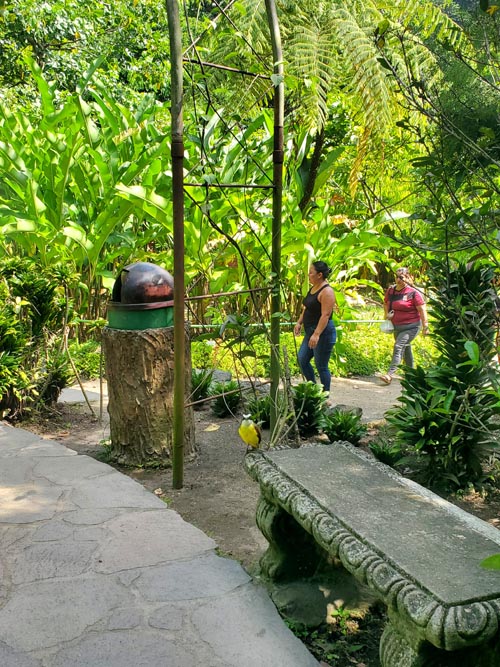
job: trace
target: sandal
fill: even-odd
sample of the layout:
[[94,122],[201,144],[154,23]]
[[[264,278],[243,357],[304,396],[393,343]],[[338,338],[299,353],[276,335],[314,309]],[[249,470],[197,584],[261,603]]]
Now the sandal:
[[392,377],[390,375],[386,374],[384,376],[383,374],[380,378],[386,385],[390,385],[392,381]]

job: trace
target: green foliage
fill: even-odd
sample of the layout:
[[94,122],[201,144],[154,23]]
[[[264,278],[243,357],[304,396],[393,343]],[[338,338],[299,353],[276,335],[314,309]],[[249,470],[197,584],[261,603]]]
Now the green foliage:
[[235,365],[238,369],[239,373],[243,373],[247,377],[254,377],[258,368],[269,363],[269,342],[264,343],[266,352],[260,359],[254,343],[265,331],[265,327],[252,322],[252,318],[247,314],[231,314],[227,316],[219,329],[219,338],[221,346],[225,352],[233,357]]
[[114,452],[113,445],[110,439],[105,439],[100,441],[100,449],[97,451],[96,456],[97,459],[105,463],[116,463],[116,456]]
[[341,604],[329,605],[327,618],[327,622],[332,625],[337,626],[342,635],[346,636],[351,632],[356,632],[359,628],[358,623],[354,618],[359,617],[359,610],[350,610]]
[[379,651],[380,637],[387,622],[387,613],[384,605],[380,603],[373,604],[368,610],[357,607],[346,610],[342,600],[337,600],[334,604],[327,604],[327,621],[314,629],[307,628],[303,623],[293,622],[285,618],[285,622],[292,631],[307,647],[317,660],[333,667],[345,667],[351,664],[356,664],[370,666],[379,664]]
[[[127,108],[118,104],[92,66],[78,82],[75,92],[61,96],[55,84],[49,81],[34,61],[30,61],[30,71],[38,86],[39,111],[30,115],[7,105],[0,108],[0,202],[4,213],[0,224],[1,252],[35,255],[43,267],[59,262],[71,267],[80,277],[70,288],[75,310],[84,320],[95,320],[102,315],[106,291],[124,263],[154,255],[154,262],[173,267],[172,231],[172,199],[167,128],[163,132],[162,118],[166,110],[149,97]],[[271,237],[267,206],[258,190],[247,192],[189,188],[185,216],[185,259],[187,290],[190,296],[234,290],[235,294],[218,301],[215,308],[196,303],[196,320],[222,326],[227,354],[235,356],[241,374],[268,375],[269,341],[247,345],[258,332],[254,325],[270,317],[269,291],[239,294],[242,287],[269,287]],[[297,203],[300,192],[295,187],[284,199],[284,218],[294,224],[282,226],[282,252],[287,259],[282,268],[282,280],[287,296],[288,321],[292,320],[300,306],[308,264],[315,248],[321,248],[327,261],[338,268],[339,282],[337,292],[343,311],[347,311],[342,292],[356,289],[360,275],[369,276],[376,262],[385,262],[390,238],[376,234],[377,220],[362,221],[354,231],[342,224],[332,226],[327,201],[318,201],[313,221],[303,218]],[[186,165],[193,180],[226,182],[245,181],[268,186],[272,152],[272,114],[266,108],[241,125],[241,136],[228,132],[219,112],[207,113],[204,141],[198,136],[200,117],[186,114],[186,125],[195,126],[186,136]],[[294,148],[292,142],[286,148],[289,158]],[[252,157],[256,154],[263,157],[258,165]],[[291,184],[297,182],[294,173],[290,173]],[[293,161],[291,172],[301,167]]]
[[352,411],[346,410],[334,409],[326,412],[323,428],[323,432],[328,436],[330,442],[341,441],[347,441],[354,445],[358,445],[361,439],[366,435],[367,431],[366,425],[361,423],[361,417]]
[[[341,342],[336,344],[329,366],[334,376],[347,377],[354,375],[367,376],[386,371],[392,355],[393,337],[380,333],[378,324],[366,324],[361,322],[357,325],[343,325]],[[226,349],[222,341],[213,342],[210,346],[207,341],[195,338],[191,343],[193,366],[215,368],[240,376],[245,373],[237,358]],[[270,344],[267,336],[260,334],[251,340],[252,356],[245,357],[252,360],[251,369],[255,377],[269,377]],[[418,336],[412,345],[416,363],[426,367],[432,364],[437,352],[431,337]],[[301,340],[285,329],[281,335],[281,345],[288,349],[290,374],[296,377],[300,375],[297,359],[297,345]],[[380,312],[377,318],[382,318]]]
[[383,463],[392,467],[395,467],[402,457],[401,448],[400,444],[396,443],[391,439],[387,439],[381,434],[379,434],[376,439],[369,444],[369,448],[376,459]]
[[[232,337],[228,330],[224,338],[210,339],[214,334],[203,334],[192,339],[191,345],[193,366],[199,368],[215,368],[226,371],[238,376],[269,377],[270,367],[270,344],[268,336],[259,332],[259,328],[247,338]],[[292,357],[291,364],[294,373],[299,371],[296,360]],[[284,334],[282,340],[284,344],[293,339],[293,335]]]
[[324,407],[329,393],[325,392],[321,386],[315,383],[309,381],[301,383],[294,387],[293,392],[293,398],[295,414],[300,435],[307,438],[318,433],[324,427],[325,421]]
[[[170,157],[167,150],[169,110],[157,102],[165,99],[167,62],[159,54],[168,52],[163,5],[159,0],[131,5],[120,0],[111,7],[94,2],[38,3],[13,1],[4,12],[5,43],[0,75],[20,81],[35,94],[29,113],[13,104],[0,105],[0,202],[3,212],[0,224],[1,252],[31,255],[44,267],[59,262],[70,265],[79,278],[70,288],[74,309],[82,318],[96,320],[101,314],[111,279],[126,262],[155,254],[155,262],[173,266]],[[356,174],[371,139],[382,134],[395,110],[390,99],[394,88],[388,67],[391,56],[401,58],[397,29],[402,26],[416,40],[438,33],[441,44],[451,43],[453,33],[446,15],[429,3],[397,3],[389,12],[377,2],[349,7],[311,2],[299,7],[288,3],[280,18],[285,26],[287,61],[297,66],[286,85],[303,98],[308,113],[297,112],[292,102],[287,119],[285,190],[283,199],[282,274],[284,319],[293,320],[305,290],[307,265],[316,252],[337,269],[332,277],[344,317],[350,320],[344,297],[361,283],[378,288],[371,280],[394,252],[394,242],[384,227],[395,220],[378,185],[372,197],[388,211],[386,216],[354,216],[347,218],[346,211],[361,210],[347,198],[349,172]],[[270,202],[259,188],[243,191],[186,187],[185,243],[187,293],[195,295],[253,287],[269,288],[271,236],[269,221]],[[225,106],[194,113],[186,105],[186,166],[192,182],[270,184],[273,144],[273,119],[265,83],[254,84],[266,101],[254,110],[238,87],[229,92],[229,83],[212,92],[223,99]],[[217,301],[217,306],[193,306],[200,321],[223,326],[224,344],[194,363],[197,368],[227,368],[241,376],[269,376],[269,337],[250,337],[249,324],[269,319],[269,293],[238,293]],[[335,374],[369,374],[387,367],[390,341],[363,349],[351,346],[351,333],[347,328],[340,336],[330,365]],[[252,44],[267,56],[268,36],[256,12],[262,9],[251,2],[234,4],[234,11],[251,24]],[[225,38],[236,30],[219,22],[214,42],[202,45],[210,53],[219,37],[240,66],[241,51]],[[238,131],[228,131],[226,101],[235,94],[247,109],[234,118]],[[306,36],[315,36],[320,44],[336,44],[320,62]],[[404,129],[402,124],[384,146],[386,164]],[[375,161],[362,181],[380,183],[381,161]],[[154,96],[123,95],[125,85],[146,92],[159,82]],[[292,375],[298,375],[293,342],[286,336]],[[406,167],[394,160],[393,189]],[[428,73],[427,63],[412,50],[411,61]],[[206,73],[202,87],[194,76],[193,100],[213,74]],[[311,206],[300,205],[312,178]],[[207,28],[203,11],[194,30]],[[373,32],[387,43],[383,55]],[[359,148],[359,159],[353,167],[353,156]],[[321,159],[314,169],[315,151]],[[306,128],[304,118],[315,118]]]
[[220,382],[214,383],[211,387],[211,396],[218,396],[211,402],[212,410],[215,416],[220,417],[234,416],[238,410],[241,402],[241,395],[239,383],[236,381],[230,381],[226,382]]
[[[3,210],[0,222],[1,253],[35,258],[39,269],[34,272],[34,282],[40,270],[56,265],[66,268],[68,284],[80,314],[92,319],[101,304],[88,303],[94,297],[100,299],[102,286],[116,262],[119,266],[139,247],[143,247],[156,237],[157,228],[150,224],[151,216],[141,200],[141,194],[169,179],[159,165],[160,158],[165,154],[166,136],[157,131],[150,119],[156,108],[152,99],[144,99],[140,106],[132,111],[117,104],[103,84],[94,77],[91,102],[82,97],[89,81],[81,81],[77,91],[61,100],[53,84],[49,84],[34,61],[29,61],[32,73],[39,87],[40,111],[35,117],[0,104],[0,204]],[[156,213],[160,226],[170,219],[171,203],[163,205],[163,217]],[[70,281],[68,275],[79,274]]]
[[41,375],[34,390],[37,397],[37,403],[44,407],[51,407],[56,404],[62,391],[71,381],[74,377],[74,375],[66,355],[56,352],[51,355],[46,364],[43,375]]
[[158,0],[131,3],[124,0],[116,0],[112,3],[103,3],[98,0],[67,0],[63,3],[57,0],[47,0],[41,3],[36,0],[11,0],[2,10],[2,48],[0,52],[0,81],[5,95],[10,88],[10,94],[16,93],[20,100],[30,101],[33,90],[33,84],[23,56],[30,53],[46,71],[49,80],[55,81],[59,90],[73,92],[81,76],[99,57],[99,74],[118,98],[128,102],[135,91],[153,91],[160,96],[169,90],[168,32],[164,1]]
[[190,401],[196,402],[204,399],[209,396],[213,375],[213,370],[209,369],[193,369],[191,377],[191,390]]
[[[330,367],[336,375],[347,377],[354,375],[367,376],[386,371],[391,359],[394,342],[394,338],[390,335],[384,334],[380,331],[378,323],[372,324],[365,324],[361,323],[357,325],[347,325],[342,341],[342,349],[337,349],[337,357],[332,360]],[[411,345],[416,363],[426,367],[433,363],[436,353],[435,347],[431,337],[418,336]],[[378,318],[382,320],[382,313],[378,313]]]
[[[380,139],[388,135],[390,129],[397,133],[394,123],[398,118],[397,92],[390,73],[393,67],[411,74],[412,79],[423,76],[435,84],[438,78],[439,62],[428,46],[430,37],[434,36],[450,48],[459,46],[462,35],[459,26],[453,23],[445,12],[430,0],[382,2],[375,0],[367,2],[321,2],[309,0],[300,3],[287,1],[280,3],[279,14],[287,72],[286,83],[291,117],[299,126],[295,142],[298,161],[303,173],[295,175],[296,181],[306,184],[309,179],[327,182],[334,162],[336,186],[339,181],[339,163],[345,167],[344,151],[349,153],[351,172],[350,185],[354,191],[361,164],[370,148],[376,151],[385,145]],[[216,53],[218,59],[239,69],[248,60],[247,69],[255,71],[256,57],[268,53],[264,3],[253,0],[235,4],[232,17],[239,30],[222,30]],[[351,132],[345,134],[345,144],[350,143],[350,134],[358,139],[350,145],[327,144],[323,152],[321,138],[317,143],[322,158],[320,167],[306,144],[304,133],[323,135],[330,118],[343,112],[353,120]],[[255,96],[263,97],[260,81],[249,79],[247,86],[238,79],[238,87],[229,92],[224,88],[226,108],[236,108],[241,115],[254,104]],[[221,88],[219,71],[208,73],[208,80],[216,91]],[[405,67],[403,59],[406,54],[410,61]],[[314,181],[308,189],[314,191]],[[352,165],[354,152],[358,155]],[[252,54],[246,46],[251,44]],[[382,160],[378,161],[379,172]]]
[[[431,42],[431,48],[444,74],[441,85],[435,86],[420,75],[404,81],[403,70],[394,68],[393,74],[410,113],[402,122],[422,149],[422,154],[412,156],[413,181],[420,192],[407,225],[402,225],[396,234],[404,244],[413,248],[418,256],[422,256],[422,249],[442,256],[449,256],[466,261],[482,257],[498,266],[498,214],[500,199],[500,181],[498,177],[500,124],[497,112],[500,102],[498,85],[500,42],[497,6],[492,3],[488,15],[477,11],[478,2],[462,0],[458,3],[450,3],[446,11],[451,16],[457,16],[461,35],[460,43],[451,48],[449,44]],[[414,72],[407,59],[406,72]],[[422,121],[415,123],[415,111]]]
[[33,259],[12,258],[0,260],[0,413],[8,419],[16,419],[21,417],[29,405],[35,401],[51,404],[55,401],[71,375],[67,363],[61,356],[61,343],[58,334],[64,322],[64,314],[67,310],[64,299],[64,286],[60,283],[64,272],[56,266],[42,270]]
[[[191,356],[193,368],[204,369],[215,368],[214,363],[214,349],[216,344],[215,341],[209,340],[205,340],[203,336],[199,337],[200,338],[194,337],[191,341]],[[229,370],[224,368],[218,366],[219,370]]]
[[79,375],[83,379],[95,379],[100,377],[101,373],[101,349],[100,345],[97,341],[91,340],[81,343],[75,340],[71,340],[68,344],[69,352]]
[[499,447],[495,432],[500,427],[490,419],[499,412],[498,388],[491,365],[494,349],[495,315],[494,293],[492,288],[493,270],[479,265],[458,265],[448,273],[446,267],[435,262],[432,273],[436,290],[430,300],[435,318],[434,331],[440,353],[436,366],[425,371],[421,368],[406,369],[402,384],[401,406],[389,411],[386,418],[397,430],[397,440],[401,445],[410,447],[423,465],[422,473],[424,484],[432,486],[445,486],[457,489],[482,480],[484,474],[482,465],[492,451]]
[[485,559],[480,563],[481,567],[486,568],[484,569],[500,570],[500,554],[495,554]]
[[246,409],[250,414],[253,421],[260,424],[264,428],[269,428],[270,424],[272,401],[270,394],[266,394],[261,396],[256,396],[250,399],[247,404]]
[[23,361],[22,353],[8,353],[4,351],[0,351],[0,418],[16,419],[21,416],[23,410],[32,396],[35,388],[35,384],[28,374],[22,369]]

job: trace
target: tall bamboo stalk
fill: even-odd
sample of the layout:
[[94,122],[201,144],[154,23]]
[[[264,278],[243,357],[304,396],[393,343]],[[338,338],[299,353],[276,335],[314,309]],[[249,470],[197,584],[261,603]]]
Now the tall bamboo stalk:
[[181,30],[178,5],[178,0],[166,0],[170,48],[171,74],[171,139],[173,208],[174,250],[174,386],[173,409],[173,446],[172,453],[173,489],[180,489],[183,485],[184,451],[184,435],[185,357],[185,337],[184,304],[185,283],[184,274],[184,212],[183,167],[184,148],[183,139],[183,71]]
[[273,197],[272,220],[272,249],[271,258],[273,279],[272,283],[273,287],[271,302],[271,325],[270,329],[271,347],[270,373],[271,377],[271,412],[270,427],[272,433],[278,418],[277,412],[280,371],[279,347],[280,343],[280,312],[281,308],[280,289],[281,265],[281,239],[283,172],[283,138],[284,116],[284,77],[283,58],[280,32],[276,9],[275,0],[265,0],[268,21],[272,43],[274,80],[275,89],[274,96],[274,139],[273,162]]

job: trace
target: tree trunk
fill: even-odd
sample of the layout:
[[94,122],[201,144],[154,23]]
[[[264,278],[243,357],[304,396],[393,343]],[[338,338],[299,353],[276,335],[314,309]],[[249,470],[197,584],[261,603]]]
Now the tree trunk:
[[313,194],[316,181],[321,163],[322,154],[325,141],[325,130],[323,126],[315,137],[313,154],[310,163],[309,170],[304,188],[304,192],[301,200],[299,203],[299,210],[303,213],[309,205]]
[[[170,465],[173,437],[174,328],[170,327],[141,330],[119,330],[105,327],[102,336],[108,386],[108,411],[110,416],[111,454],[117,462],[128,465],[142,465],[154,463],[164,466]],[[186,457],[194,455],[196,451],[193,413],[192,408],[185,408],[184,452]],[[191,359],[189,338],[186,342],[185,378],[187,402],[191,384]]]

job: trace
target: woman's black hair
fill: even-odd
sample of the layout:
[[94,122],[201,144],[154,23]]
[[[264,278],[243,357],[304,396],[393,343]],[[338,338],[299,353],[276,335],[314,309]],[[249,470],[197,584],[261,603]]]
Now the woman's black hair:
[[331,274],[332,270],[325,262],[321,261],[316,261],[312,263],[312,265],[318,273],[322,273],[324,279],[328,279],[326,278]]

